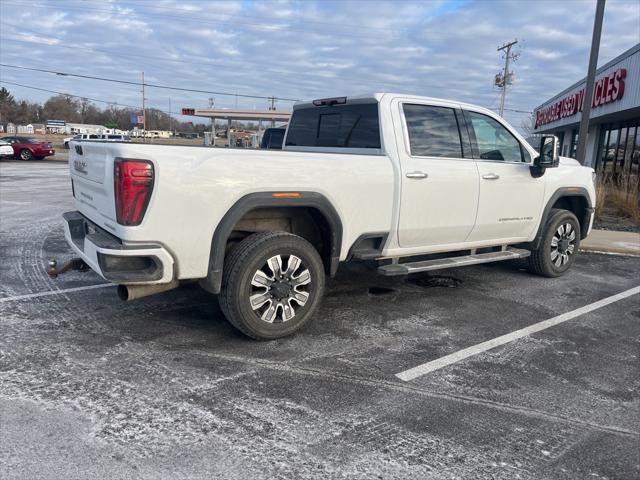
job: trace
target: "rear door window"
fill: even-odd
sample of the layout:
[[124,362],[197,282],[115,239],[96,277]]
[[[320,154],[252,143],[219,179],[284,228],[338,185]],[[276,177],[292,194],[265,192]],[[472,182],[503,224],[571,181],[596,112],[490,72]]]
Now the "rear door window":
[[416,156],[462,158],[463,154],[461,138],[458,123],[454,109],[450,108],[424,105],[405,104],[403,107],[409,139],[411,155]]
[[376,103],[351,104],[313,107],[298,109],[293,112],[286,140],[286,146],[323,147],[362,148],[380,149],[381,145],[377,102]]

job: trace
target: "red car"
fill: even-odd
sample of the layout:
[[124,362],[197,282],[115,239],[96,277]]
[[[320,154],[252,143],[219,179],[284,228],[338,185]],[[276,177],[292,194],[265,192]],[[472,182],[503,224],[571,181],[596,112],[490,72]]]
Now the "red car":
[[33,138],[17,136],[13,137],[3,137],[1,140],[8,143],[12,146],[14,153],[14,157],[24,160],[41,159],[56,154],[53,145],[49,142],[40,142]]

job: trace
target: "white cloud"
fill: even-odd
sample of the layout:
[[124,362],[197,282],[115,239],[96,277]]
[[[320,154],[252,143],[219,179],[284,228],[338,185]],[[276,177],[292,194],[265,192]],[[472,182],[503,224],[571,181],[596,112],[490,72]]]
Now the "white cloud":
[[533,49],[527,49],[527,53],[537,58],[545,60],[554,60],[562,57],[562,53],[557,51],[552,51],[540,48],[535,48]]
[[[494,107],[497,93],[492,80],[503,64],[496,47],[517,37],[520,57],[513,65],[517,80],[508,94],[507,105],[513,108],[529,110],[583,76],[588,59],[594,9],[593,1],[481,1],[461,0],[415,1],[380,1],[284,0],[276,2],[244,1],[119,0],[88,2],[66,2],[39,0],[29,9],[15,7],[17,0],[1,1],[0,55],[4,62],[137,81],[142,70],[157,83],[198,89],[303,98],[386,90],[453,98]],[[640,2],[611,0],[607,1],[600,58],[601,64],[633,45],[640,37]],[[2,69],[1,77],[26,84],[128,103],[139,96],[139,88]],[[170,96],[174,105],[195,106],[206,104],[210,95],[149,89],[150,104],[157,101],[164,109]],[[42,100],[47,94],[17,89],[14,94]],[[234,106],[235,97],[216,96],[216,106]],[[266,106],[266,101],[238,99],[239,106]],[[30,24],[29,33],[18,26]],[[279,102],[280,109],[290,104]]]

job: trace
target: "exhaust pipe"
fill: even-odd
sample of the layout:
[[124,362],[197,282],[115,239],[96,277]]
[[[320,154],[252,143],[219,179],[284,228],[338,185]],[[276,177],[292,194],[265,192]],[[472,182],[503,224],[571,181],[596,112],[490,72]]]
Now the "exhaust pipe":
[[174,279],[172,282],[164,284],[140,285],[118,285],[117,290],[117,294],[120,299],[124,301],[130,301],[148,296],[178,288],[180,282]]

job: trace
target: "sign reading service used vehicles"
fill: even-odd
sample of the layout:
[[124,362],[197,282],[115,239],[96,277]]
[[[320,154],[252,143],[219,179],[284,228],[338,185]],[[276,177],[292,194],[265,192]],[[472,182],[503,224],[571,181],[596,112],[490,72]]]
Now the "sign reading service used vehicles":
[[[583,88],[577,92],[569,95],[536,112],[535,128],[555,121],[559,119],[575,115],[582,110],[584,100],[585,88]],[[622,99],[625,89],[625,79],[627,75],[627,68],[620,68],[614,72],[597,80],[594,85],[592,108],[596,108],[605,104]]]

